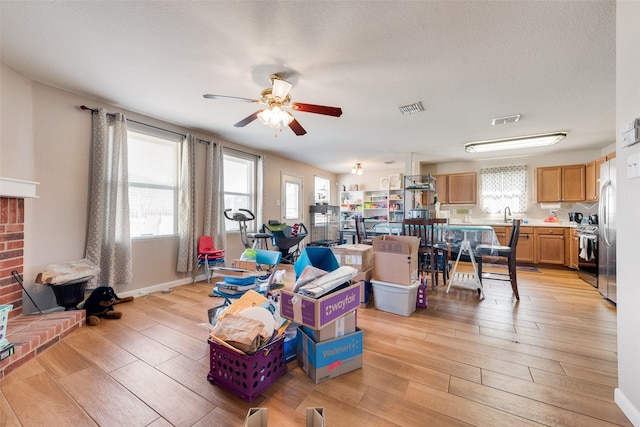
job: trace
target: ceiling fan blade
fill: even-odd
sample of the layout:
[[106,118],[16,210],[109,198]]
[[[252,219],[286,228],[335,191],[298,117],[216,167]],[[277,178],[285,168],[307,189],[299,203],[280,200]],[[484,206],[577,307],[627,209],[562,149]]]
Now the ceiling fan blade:
[[294,133],[298,136],[301,136],[306,134],[307,132],[306,131],[295,118],[289,123],[289,126]]
[[240,97],[226,96],[222,95],[208,94],[204,94],[203,97],[209,99],[214,99],[229,100],[245,102],[256,103],[260,103],[260,101],[259,100]]
[[284,80],[278,78],[274,78],[273,81],[272,95],[278,97],[282,100],[284,100],[288,94],[292,86],[292,84]]
[[236,127],[243,127],[247,125],[256,119],[258,115],[263,110],[259,110],[248,116],[242,120],[233,125]]
[[334,107],[317,105],[294,102],[295,103],[291,103],[291,107],[295,110],[303,112],[307,112],[326,115],[330,116],[339,117],[342,115],[342,110],[338,107]]

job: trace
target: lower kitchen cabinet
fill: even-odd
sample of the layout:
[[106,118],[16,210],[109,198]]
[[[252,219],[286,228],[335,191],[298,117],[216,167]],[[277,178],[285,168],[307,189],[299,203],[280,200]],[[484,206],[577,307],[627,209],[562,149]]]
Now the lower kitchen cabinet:
[[535,263],[565,265],[565,253],[566,249],[565,228],[561,227],[536,227],[534,231],[535,243]]
[[520,226],[520,233],[516,249],[516,262],[535,263],[534,238],[534,227],[526,227]]
[[570,237],[569,242],[569,257],[567,265],[570,268],[577,269],[579,261],[579,232],[574,229],[569,229],[568,233]]

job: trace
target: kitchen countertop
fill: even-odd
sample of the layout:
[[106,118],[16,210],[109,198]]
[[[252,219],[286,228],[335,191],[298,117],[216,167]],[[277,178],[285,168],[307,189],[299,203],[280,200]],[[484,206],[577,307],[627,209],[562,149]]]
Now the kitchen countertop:
[[[543,220],[527,219],[526,218],[525,222],[521,223],[521,227],[531,226],[534,227],[556,227],[575,228],[577,225],[577,223],[570,221],[548,222],[544,222]],[[505,226],[507,227],[511,226],[511,222],[506,222],[498,220],[482,220],[480,219],[476,220],[472,219],[471,222],[465,222],[461,220],[457,219],[450,220],[450,224],[455,225],[488,225],[493,227],[500,226]]]

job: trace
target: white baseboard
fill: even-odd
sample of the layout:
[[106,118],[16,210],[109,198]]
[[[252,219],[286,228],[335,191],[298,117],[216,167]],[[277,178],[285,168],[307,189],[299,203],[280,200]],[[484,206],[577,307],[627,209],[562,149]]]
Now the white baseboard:
[[[131,296],[136,297],[144,296],[149,294],[155,292],[171,289],[171,288],[187,284],[191,284],[193,282],[191,278],[184,278],[177,280],[163,283],[155,285],[126,292],[117,292],[120,298]],[[203,275],[196,276],[195,282],[206,280],[205,274],[201,274]]]
[[620,407],[623,412],[634,426],[640,426],[640,410],[633,405],[632,403],[619,388],[616,388],[614,392],[614,400],[616,404]]

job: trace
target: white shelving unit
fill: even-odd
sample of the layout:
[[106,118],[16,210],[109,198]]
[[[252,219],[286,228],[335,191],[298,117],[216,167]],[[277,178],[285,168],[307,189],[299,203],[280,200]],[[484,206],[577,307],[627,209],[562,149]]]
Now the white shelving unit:
[[371,191],[364,191],[364,196],[363,215],[367,232],[371,231],[376,224],[383,223],[388,223],[389,219],[389,193],[385,190],[375,190]]
[[355,222],[354,217],[363,215],[364,191],[340,191],[340,230],[345,231],[351,231],[355,232]]
[[404,190],[401,189],[397,190],[389,190],[389,223],[401,223],[405,215],[405,207]]

